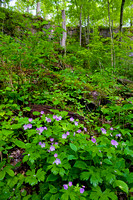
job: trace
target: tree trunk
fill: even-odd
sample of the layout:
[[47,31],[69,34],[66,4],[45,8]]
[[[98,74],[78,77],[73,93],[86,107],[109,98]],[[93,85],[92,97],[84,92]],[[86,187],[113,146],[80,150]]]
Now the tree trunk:
[[[90,34],[90,27],[89,23],[90,19],[88,14],[87,23],[87,46],[89,44]],[[88,48],[89,50],[89,45]]]
[[123,12],[124,8],[125,0],[122,0],[121,6],[120,19],[120,32],[122,32],[123,18]]
[[37,17],[40,13],[40,3],[41,2],[37,1],[36,14]]
[[80,47],[82,44],[82,6],[80,6],[80,18],[79,22],[80,28]]
[[65,10],[62,10],[62,21],[63,19],[62,23],[62,27],[65,31],[63,31],[63,35],[61,43],[61,46],[65,48],[66,46],[66,40],[67,36],[66,32],[66,19]]
[[111,65],[114,66],[114,62],[113,49],[114,49],[113,38],[111,24],[110,11],[110,4],[109,0],[108,1],[108,14],[109,22],[109,26],[111,41]]
[[26,12],[29,13],[29,0],[27,0],[27,8]]

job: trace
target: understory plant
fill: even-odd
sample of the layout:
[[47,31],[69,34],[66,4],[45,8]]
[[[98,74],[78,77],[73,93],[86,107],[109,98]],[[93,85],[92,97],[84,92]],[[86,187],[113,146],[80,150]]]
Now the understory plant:
[[[11,116],[10,119],[2,121],[0,129],[0,149],[1,161],[0,166],[1,170],[0,175],[0,199],[21,199],[25,200],[30,199],[41,199],[52,200],[56,199],[69,200],[79,199],[83,200],[90,199],[94,200],[105,199],[118,199],[118,195],[120,192],[125,193],[128,198],[132,189],[132,174],[130,170],[132,163],[132,157],[133,153],[132,148],[133,144],[132,143],[130,133],[126,139],[123,134],[116,134],[115,128],[110,125],[106,129],[104,125],[101,127],[97,127],[99,133],[99,137],[97,137],[89,131],[85,125],[80,123],[79,120],[69,117],[66,111],[59,112],[58,110],[52,110],[53,114],[45,115],[43,109],[41,112],[33,111],[33,118],[23,117],[20,112],[19,116]],[[5,113],[2,116],[3,119]]]

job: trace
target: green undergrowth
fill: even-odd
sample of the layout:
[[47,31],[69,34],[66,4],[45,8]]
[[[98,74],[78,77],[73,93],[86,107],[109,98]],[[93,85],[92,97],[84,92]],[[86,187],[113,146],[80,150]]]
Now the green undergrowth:
[[[20,19],[15,24],[10,24],[11,16],[7,18],[7,13],[0,17],[2,30],[0,34],[0,123],[0,200],[17,199],[28,200],[59,200],[89,200],[110,200],[121,199],[123,195],[127,199],[131,199],[133,190],[132,170],[133,144],[132,140],[133,126],[133,85],[130,73],[132,70],[130,63],[130,58],[127,57],[122,59],[123,54],[129,54],[128,49],[123,45],[119,50],[119,45],[115,44],[118,48],[116,52],[117,58],[115,67],[110,66],[109,38],[107,40],[108,44],[104,46],[100,37],[94,37],[88,49],[74,46],[71,40],[67,47],[65,56],[63,50],[59,45],[58,40],[62,30],[59,28],[56,29],[52,38],[49,37],[49,30],[44,30],[46,35],[40,31],[43,24],[34,24],[39,31],[33,34],[30,29],[24,32],[25,27]],[[11,25],[10,30],[21,22],[24,28],[19,32],[5,34],[8,27],[3,21],[7,19],[7,25]],[[42,111],[33,111],[34,105],[42,107]],[[43,106],[50,109],[47,115]],[[124,41],[128,41],[127,37]]]

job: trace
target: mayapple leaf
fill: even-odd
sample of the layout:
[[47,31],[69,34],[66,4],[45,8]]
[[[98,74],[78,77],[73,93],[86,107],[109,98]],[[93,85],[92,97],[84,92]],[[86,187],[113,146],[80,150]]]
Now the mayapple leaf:
[[120,180],[116,180],[113,185],[113,187],[118,187],[123,191],[127,193],[128,193],[128,186],[125,182]]

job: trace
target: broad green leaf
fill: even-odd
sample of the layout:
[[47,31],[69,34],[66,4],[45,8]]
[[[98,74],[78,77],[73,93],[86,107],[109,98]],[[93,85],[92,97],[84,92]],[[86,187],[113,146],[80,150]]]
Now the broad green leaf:
[[40,112],[36,111],[35,112],[34,110],[33,115],[40,115]]
[[80,175],[80,179],[83,180],[88,180],[91,174],[89,173],[91,172],[82,172]]
[[25,148],[25,143],[20,140],[15,140],[15,142],[14,142],[17,146],[21,148]]
[[5,174],[5,171],[1,171],[0,174],[0,180],[3,180],[5,176],[6,172]]
[[51,181],[56,181],[58,178],[59,177],[53,174],[50,174],[47,178],[46,182]]
[[83,169],[88,169],[88,168],[87,164],[83,161],[76,161],[76,164],[75,162],[74,167],[80,168]]
[[118,187],[123,191],[127,193],[128,193],[128,186],[125,182],[120,180],[116,180],[113,185],[113,187]]
[[57,188],[52,185],[49,185],[49,187],[50,191],[48,192],[53,193],[57,193],[58,189],[57,191]]
[[77,147],[72,143],[68,144],[70,145],[70,148],[76,152],[77,151]]
[[113,165],[113,163],[108,159],[104,159],[103,162],[109,165]]
[[12,170],[8,168],[6,168],[6,171],[9,175],[13,177],[15,175],[13,170]]
[[72,160],[77,159],[74,155],[70,155],[66,158],[69,160]]
[[99,173],[94,172],[91,177],[90,179],[90,183],[93,184],[94,187],[98,186],[99,183],[102,183],[102,180]]

